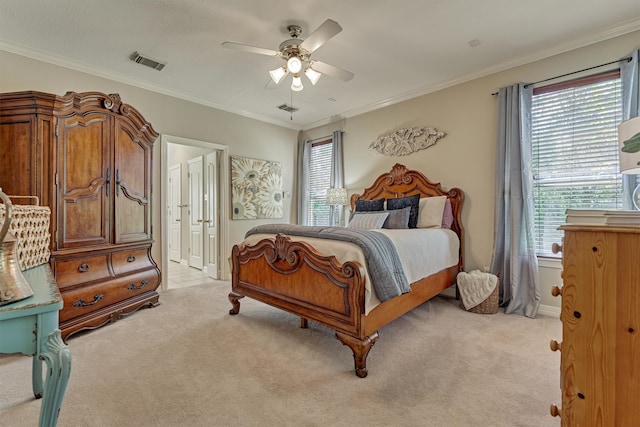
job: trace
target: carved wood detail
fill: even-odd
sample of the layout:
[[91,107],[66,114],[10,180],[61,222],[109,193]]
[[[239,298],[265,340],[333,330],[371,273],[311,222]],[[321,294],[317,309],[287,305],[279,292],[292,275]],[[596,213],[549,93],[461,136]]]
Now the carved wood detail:
[[432,127],[412,127],[398,130],[387,135],[381,137],[377,139],[369,145],[369,149],[388,156],[404,156],[420,150],[425,149],[435,144],[437,140],[445,136],[445,133]]

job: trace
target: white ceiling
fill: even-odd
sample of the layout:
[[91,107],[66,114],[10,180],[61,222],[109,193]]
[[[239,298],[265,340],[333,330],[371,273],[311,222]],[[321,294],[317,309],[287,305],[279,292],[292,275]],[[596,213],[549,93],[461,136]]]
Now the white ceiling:
[[[640,29],[640,0],[630,0],[268,0],[0,0],[0,49],[39,59],[294,129],[310,128],[341,117],[348,117],[524,63]],[[277,50],[280,43],[289,37],[285,26],[294,23],[302,26],[302,39],[329,18],[338,22],[344,29],[312,54],[312,58],[349,70],[356,75],[350,82],[344,82],[324,75],[314,87],[303,76],[304,91],[291,93],[289,76],[277,86],[269,80],[268,71],[282,64],[281,59],[222,48],[220,43],[229,41]],[[162,72],[133,63],[129,58],[135,50],[167,63]],[[292,115],[275,107],[286,102],[300,109]],[[479,41],[478,47],[470,47],[471,40]]]

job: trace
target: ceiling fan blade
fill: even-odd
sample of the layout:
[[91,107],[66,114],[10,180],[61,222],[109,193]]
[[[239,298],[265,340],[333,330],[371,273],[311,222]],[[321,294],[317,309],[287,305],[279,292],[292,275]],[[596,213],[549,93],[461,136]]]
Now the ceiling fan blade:
[[278,56],[280,52],[273,50],[247,45],[238,43],[230,42],[222,42],[222,46],[226,48],[243,51],[260,54],[270,56]]
[[348,81],[355,77],[353,73],[343,69],[325,63],[320,61],[313,61],[311,68],[319,72],[344,81]]
[[327,19],[323,24],[305,38],[305,40],[301,43],[300,47],[310,52],[314,51],[337,34],[342,31],[342,27],[337,22],[330,19]]

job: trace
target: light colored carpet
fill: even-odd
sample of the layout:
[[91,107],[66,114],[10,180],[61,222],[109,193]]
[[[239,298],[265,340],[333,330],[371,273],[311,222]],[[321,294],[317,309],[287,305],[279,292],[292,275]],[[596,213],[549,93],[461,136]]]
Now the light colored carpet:
[[[369,377],[362,379],[354,375],[352,353],[328,330],[310,322],[310,329],[299,329],[299,318],[245,298],[238,316],[229,316],[228,281],[171,290],[161,295],[159,307],[140,311],[112,325],[71,338],[68,342],[73,354],[71,377],[59,419],[59,426],[449,426],[558,426],[560,420],[549,415],[549,404],[560,402],[559,375],[559,354],[549,351],[549,339],[562,337],[560,320],[544,316],[534,319],[500,313],[493,315],[469,314],[458,307],[458,301],[440,296],[383,328],[368,358]],[[31,359],[26,357],[4,356],[0,358],[0,426],[37,426],[40,404],[31,394]]]

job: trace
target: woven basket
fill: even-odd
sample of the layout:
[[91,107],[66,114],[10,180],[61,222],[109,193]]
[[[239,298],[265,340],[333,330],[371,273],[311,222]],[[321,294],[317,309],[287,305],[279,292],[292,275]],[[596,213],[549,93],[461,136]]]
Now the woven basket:
[[480,314],[494,314],[498,312],[499,306],[499,276],[498,280],[494,289],[492,293],[482,302],[476,306],[466,310],[462,301],[461,300],[459,304],[461,308],[469,312]]
[[[16,253],[21,270],[25,270],[48,262],[50,255],[49,247],[50,241],[49,224],[50,226],[50,208],[45,206],[38,206],[38,198],[34,196],[8,196],[11,198],[31,198],[37,205],[20,205],[12,204],[13,212],[13,216],[9,231],[14,234],[18,241]],[[0,223],[4,222],[6,214],[5,205],[0,202]]]

